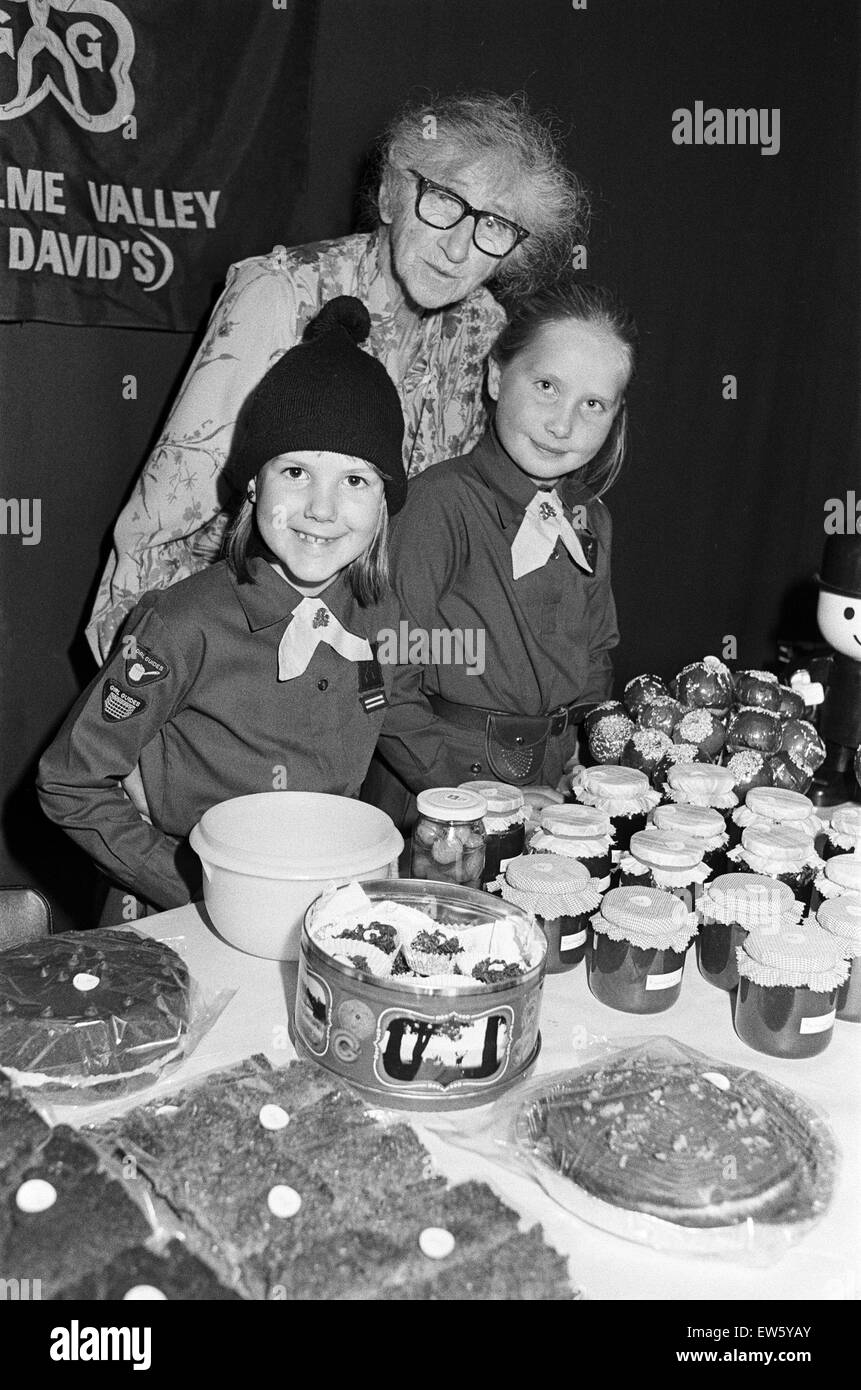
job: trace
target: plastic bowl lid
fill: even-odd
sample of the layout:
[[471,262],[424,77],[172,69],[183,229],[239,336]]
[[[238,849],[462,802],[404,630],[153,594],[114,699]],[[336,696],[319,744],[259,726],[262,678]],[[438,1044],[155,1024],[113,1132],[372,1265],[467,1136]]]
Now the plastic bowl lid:
[[438,821],[471,822],[484,818],[488,811],[487,801],[484,796],[459,788],[442,787],[421,791],[417,797],[417,807],[419,814]]
[[458,789],[475,793],[484,798],[487,804],[487,813],[492,816],[521,810],[525,802],[521,789],[500,782],[485,780],[477,780],[460,784]]
[[661,830],[676,832],[697,838],[707,839],[725,832],[726,824],[722,815],[713,808],[674,803],[656,807],[653,813],[653,824]]
[[630,853],[639,861],[651,867],[667,869],[692,869],[702,862],[703,850],[701,845],[673,831],[664,831],[653,826],[634,834],[630,841]]
[[303,880],[353,876],[387,866],[398,858],[404,842],[389,816],[380,810],[355,799],[320,793],[280,791],[233,798],[209,809],[191,832],[190,845],[206,863],[253,876]]
[[774,821],[783,823],[806,820],[814,811],[813,804],[809,797],[800,793],[786,789],[767,787],[755,787],[748,791],[745,802],[747,808],[754,814]]
[[593,839],[610,836],[611,832],[610,818],[607,813],[596,807],[568,804],[554,806],[548,806],[542,810],[540,820],[541,830],[565,838],[580,838]]
[[826,862],[825,871],[825,878],[853,892],[861,893],[861,855],[854,852],[834,856]]

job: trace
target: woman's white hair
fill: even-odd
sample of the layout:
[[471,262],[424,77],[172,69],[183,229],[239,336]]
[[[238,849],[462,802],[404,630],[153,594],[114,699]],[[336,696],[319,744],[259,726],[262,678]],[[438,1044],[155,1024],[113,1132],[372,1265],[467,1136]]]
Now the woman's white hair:
[[589,217],[588,196],[580,180],[564,163],[555,122],[550,117],[533,115],[523,93],[505,97],[489,91],[411,101],[390,122],[378,142],[374,189],[374,212],[380,183],[393,169],[402,172],[415,168],[441,181],[459,165],[468,166],[480,162],[499,178],[500,190],[512,195],[511,219],[529,229],[530,236],[501,262],[492,283],[507,295],[530,293],[538,284],[571,265],[574,248],[586,235]]

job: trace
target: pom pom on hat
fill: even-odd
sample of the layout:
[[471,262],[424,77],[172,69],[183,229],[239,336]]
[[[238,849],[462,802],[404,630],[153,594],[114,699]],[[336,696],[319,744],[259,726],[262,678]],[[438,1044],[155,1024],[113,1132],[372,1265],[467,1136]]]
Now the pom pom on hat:
[[373,465],[382,475],[388,512],[393,515],[402,507],[407,491],[402,455],[404,424],[398,391],[381,363],[358,345],[369,337],[371,322],[367,309],[356,297],[339,296],[326,303],[306,329],[303,341],[283,354],[261,380],[246,406],[242,427],[228,470],[237,487],[243,489],[268,461],[283,454],[307,451],[333,452],[361,459]]

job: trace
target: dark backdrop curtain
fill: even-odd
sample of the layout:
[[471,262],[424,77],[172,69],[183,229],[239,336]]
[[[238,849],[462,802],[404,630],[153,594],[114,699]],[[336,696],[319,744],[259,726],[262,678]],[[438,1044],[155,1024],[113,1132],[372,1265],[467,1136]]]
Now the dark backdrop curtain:
[[[558,0],[429,0],[322,0],[311,106],[310,173],[304,199],[290,214],[297,241],[340,235],[353,227],[356,187],[369,141],[414,87],[525,89],[536,107],[553,107],[562,121],[570,160],[593,188],[595,208],[588,272],[617,286],[635,310],[642,333],[641,367],[631,393],[632,446],[626,471],[608,498],[615,523],[615,584],[623,637],[616,661],[619,682],[646,668],[666,675],[734,637],[742,664],[772,663],[777,637],[809,633],[811,580],[821,556],[826,501],[860,489],[858,412],[857,4],[849,0],[600,0],[579,9]],[[38,817],[30,790],[34,760],[92,667],[80,633],[117,509],[140,467],[193,345],[191,335],[30,325],[0,325],[3,413],[0,461],[3,496],[42,497],[44,537],[37,547],[1,535],[3,660],[0,717],[3,809],[0,880],[35,882],[50,892],[62,911],[86,918],[87,868]],[[701,102],[716,108],[780,108],[782,143],[774,156],[749,146],[679,146],[672,143],[672,112]],[[138,375],[138,400],[122,400],[121,378]],[[737,400],[723,400],[722,380],[737,377]],[[260,132],[277,163],[279,130]]]

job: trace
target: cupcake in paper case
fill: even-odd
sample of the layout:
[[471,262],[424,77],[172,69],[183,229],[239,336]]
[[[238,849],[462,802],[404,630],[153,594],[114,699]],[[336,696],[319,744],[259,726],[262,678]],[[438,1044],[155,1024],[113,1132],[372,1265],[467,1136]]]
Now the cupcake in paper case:
[[465,955],[460,960],[460,968],[464,976],[487,985],[496,985],[511,980],[516,980],[526,973],[528,968],[521,959],[511,960],[503,957],[493,958],[487,956]]
[[346,964],[380,979],[389,977],[392,972],[394,957],[367,943],[352,943],[346,944],[330,937],[322,949],[327,950],[338,963]]
[[379,921],[372,917],[370,921],[332,923],[323,929],[327,938],[335,943],[345,943],[340,949],[347,951],[360,947],[368,946],[390,957],[394,957],[397,952],[399,945],[397,930],[391,922]]
[[707,656],[701,661],[689,664],[679,672],[671,683],[671,692],[684,704],[697,707],[707,707],[720,714],[728,711],[732,702],[732,675],[727,666],[714,656]]
[[464,949],[464,942],[460,936],[441,927],[430,926],[415,933],[403,945],[404,956],[411,970],[422,976],[436,976],[456,973],[455,966]]

